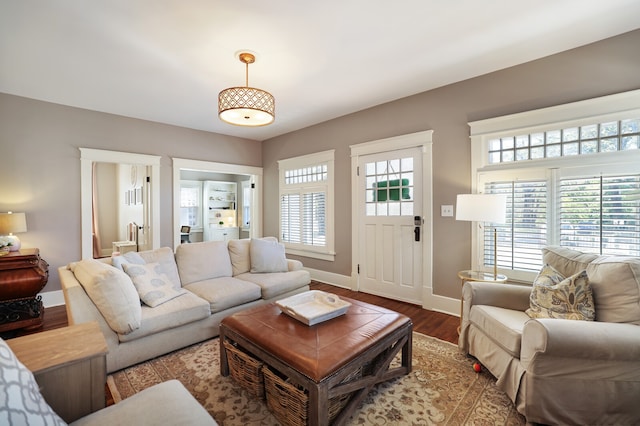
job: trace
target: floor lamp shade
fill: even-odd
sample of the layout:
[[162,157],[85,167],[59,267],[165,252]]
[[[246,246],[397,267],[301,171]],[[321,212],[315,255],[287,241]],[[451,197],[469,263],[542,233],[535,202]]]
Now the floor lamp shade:
[[507,197],[503,194],[457,194],[456,216],[456,220],[484,222],[499,223],[504,223],[506,220],[506,207]]
[[[481,222],[502,223],[506,222],[506,212],[507,196],[503,194],[457,194],[456,215],[456,220]],[[494,251],[493,255],[494,263],[493,267],[494,279],[497,279],[497,231],[494,227],[493,238]]]

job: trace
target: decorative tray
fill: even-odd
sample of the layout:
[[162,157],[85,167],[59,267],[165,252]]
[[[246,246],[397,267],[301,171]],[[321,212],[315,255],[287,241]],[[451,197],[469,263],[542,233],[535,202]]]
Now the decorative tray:
[[342,300],[336,295],[317,290],[311,290],[275,302],[278,307],[285,313],[298,320],[310,326],[336,317],[344,314],[352,303]]

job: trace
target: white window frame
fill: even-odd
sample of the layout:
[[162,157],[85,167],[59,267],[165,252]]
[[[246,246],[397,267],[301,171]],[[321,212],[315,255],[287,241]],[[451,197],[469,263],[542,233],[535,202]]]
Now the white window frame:
[[[279,236],[283,234],[282,225],[282,213],[281,202],[283,194],[314,190],[326,193],[325,206],[326,246],[315,246],[300,244],[292,244],[283,241],[287,254],[291,254],[330,261],[335,261],[335,253],[334,191],[334,160],[335,150],[320,152],[278,161],[279,173],[279,217]],[[328,175],[327,181],[285,185],[285,173],[289,170],[293,170],[326,163]]]
[[[554,217],[556,208],[553,187],[555,180],[569,173],[582,176],[602,174],[610,174],[612,170],[618,173],[640,173],[640,150],[623,151],[502,163],[490,165],[488,157],[489,141],[496,138],[520,134],[528,134],[610,121],[627,119],[640,117],[640,89],[618,94],[516,114],[468,123],[470,127],[472,192],[481,192],[487,179],[495,180],[499,178],[516,180],[531,176],[545,177],[550,184],[548,212]],[[480,227],[472,226],[472,269],[477,270],[489,270],[483,264],[484,237]],[[510,279],[531,282],[535,277],[535,273],[522,271],[502,270]],[[553,223],[549,223],[548,244],[557,243],[557,237]]]
[[196,225],[191,227],[191,231],[203,231],[203,214],[202,191],[202,181],[184,180],[180,180],[180,189],[185,188],[196,188],[198,191],[198,198],[197,196],[198,204],[198,209],[197,220]]

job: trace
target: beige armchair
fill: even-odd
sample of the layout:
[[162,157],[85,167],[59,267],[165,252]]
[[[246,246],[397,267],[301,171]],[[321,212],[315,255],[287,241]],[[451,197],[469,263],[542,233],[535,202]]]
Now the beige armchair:
[[520,285],[467,282],[463,289],[463,316],[459,345],[461,351],[477,358],[497,379],[497,386],[508,394],[519,412],[531,423],[556,424],[640,424],[640,258],[621,258],[598,256],[558,247],[548,247],[543,250],[544,262],[552,266],[566,278],[586,269],[595,304],[595,321],[588,321],[552,318],[532,318],[525,312],[530,306],[531,286]]

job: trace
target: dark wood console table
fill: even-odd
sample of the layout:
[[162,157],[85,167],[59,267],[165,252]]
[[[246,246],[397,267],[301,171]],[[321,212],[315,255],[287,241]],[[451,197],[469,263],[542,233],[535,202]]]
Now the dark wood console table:
[[44,310],[41,298],[38,294],[44,287],[48,280],[48,264],[39,256],[39,249],[33,248],[31,249],[23,249],[0,257],[0,332],[21,328],[36,328],[42,326]]

